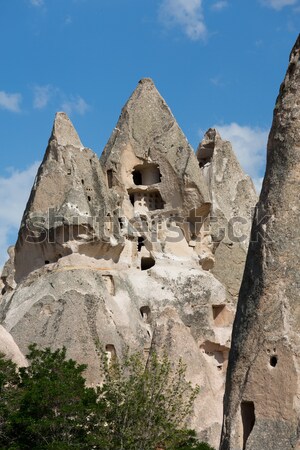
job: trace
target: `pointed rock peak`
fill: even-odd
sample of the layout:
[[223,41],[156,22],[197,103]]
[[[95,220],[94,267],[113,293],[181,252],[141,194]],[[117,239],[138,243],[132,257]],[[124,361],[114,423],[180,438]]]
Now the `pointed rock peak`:
[[155,84],[151,78],[144,78],[139,81],[137,86],[125,106],[129,111],[131,108],[135,109],[140,107],[143,110],[150,110],[151,109],[150,114],[156,107],[156,103],[165,105],[167,107],[165,100],[163,98],[157,89]]
[[140,85],[144,85],[155,86],[155,85],[152,79],[150,78],[146,78],[148,77],[141,79],[139,82]]
[[[292,50],[290,54],[289,64],[285,78],[281,85],[279,95],[276,102],[275,111],[282,109],[283,106],[282,102],[283,98],[287,95],[292,98],[288,98],[288,105],[284,105],[285,110],[287,106],[289,107],[293,107],[293,104],[297,104],[295,97],[299,95],[300,75],[300,35],[299,35]],[[291,93],[294,95],[289,95]],[[294,99],[294,101],[290,100]]]
[[300,60],[300,34],[299,34],[297,39],[291,52],[290,57],[290,62],[294,62],[295,63]]
[[209,162],[213,155],[216,144],[217,141],[222,139],[218,131],[214,128],[209,128],[205,134],[203,139],[200,143],[197,150],[196,155],[200,163],[206,161],[204,162]]
[[55,140],[59,146],[66,146],[70,145],[75,147],[82,148],[84,147],[81,142],[79,137],[72,123],[66,113],[62,112],[57,112],[55,118],[54,123],[50,140]]
[[218,131],[214,128],[209,128],[206,132],[202,141],[199,146],[199,147],[203,145],[209,145],[213,144],[219,139],[221,139],[221,137]]
[[151,95],[154,99],[154,97],[159,98],[164,101],[163,97],[161,95],[156,87],[156,86],[154,82],[151,78],[144,77],[146,78],[143,78],[139,81],[137,86],[130,98],[127,104],[130,104],[132,101],[137,102],[137,100],[141,101],[144,96]]

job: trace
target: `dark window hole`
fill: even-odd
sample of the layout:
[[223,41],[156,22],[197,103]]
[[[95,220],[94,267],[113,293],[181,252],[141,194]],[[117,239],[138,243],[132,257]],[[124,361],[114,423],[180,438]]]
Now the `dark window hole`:
[[135,185],[142,185],[142,173],[138,170],[134,170],[133,175],[133,181]]
[[125,218],[118,218],[118,220],[120,227],[121,230],[124,229],[125,225]]
[[87,196],[89,203],[91,201],[91,197],[89,196]]
[[277,356],[272,356],[270,359],[270,364],[272,367],[276,367],[277,363],[278,363],[278,359]]
[[243,401],[241,404],[241,412],[243,428],[243,450],[245,450],[247,442],[248,439],[252,431],[255,424],[255,410],[254,403],[250,401]]
[[49,260],[45,260],[45,263],[46,265],[51,263],[50,262]]
[[144,306],[140,308],[140,312],[143,320],[146,322],[148,322],[150,319],[150,312],[151,314],[150,307],[148,306]]
[[141,260],[141,270],[147,270],[154,266],[155,265],[155,261],[154,258],[150,257],[142,257]]
[[134,200],[134,194],[130,194],[129,198],[130,196],[130,201],[133,206],[134,206],[134,202],[135,198]]
[[145,246],[144,241],[144,237],[138,237],[138,251],[140,252],[142,248],[143,247]]
[[108,187],[111,188],[113,187],[113,173],[112,169],[109,169],[107,172],[107,179]]

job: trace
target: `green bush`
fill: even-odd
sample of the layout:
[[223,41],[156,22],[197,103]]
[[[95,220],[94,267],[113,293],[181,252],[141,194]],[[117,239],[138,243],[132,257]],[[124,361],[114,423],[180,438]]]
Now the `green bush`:
[[13,450],[54,450],[77,449],[114,450],[154,450],[161,448],[168,450],[214,450],[206,444],[198,441],[194,432],[188,429],[187,422],[192,410],[194,401],[199,392],[198,387],[194,388],[185,379],[186,368],[181,361],[174,368],[166,356],[159,358],[156,354],[152,354],[145,367],[143,357],[137,354],[126,357],[122,364],[115,361],[111,364],[103,357],[102,362],[104,381],[98,389],[87,388],[83,374],[86,367],[66,358],[66,349],[52,351],[48,348],[43,351],[32,345],[28,356],[29,366],[17,371],[15,365],[0,355],[0,449]]

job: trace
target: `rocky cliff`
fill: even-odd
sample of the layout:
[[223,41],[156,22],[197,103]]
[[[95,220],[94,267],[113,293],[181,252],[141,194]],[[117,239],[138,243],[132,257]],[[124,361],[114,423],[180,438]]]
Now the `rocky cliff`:
[[[151,350],[166,351],[175,362],[181,357],[188,367],[187,378],[201,386],[201,394],[196,402],[192,424],[202,437],[217,445],[222,419],[222,400],[232,324],[238,289],[245,260],[249,234],[251,209],[257,200],[251,180],[243,174],[229,144],[221,140],[216,131],[210,130],[201,144],[196,157],[170,110],[150,79],[143,79],[122,111],[118,122],[100,159],[89,149],[84,147],[65,113],[57,113],[44,159],[39,170],[22,221],[17,242],[2,273],[3,288],[0,309],[1,324],[24,355],[30,343],[56,348],[65,345],[69,356],[88,365],[86,376],[90,384],[98,383],[101,378],[99,363],[99,342],[111,358],[121,358],[126,350],[143,352],[146,360]],[[230,236],[217,233],[219,228],[227,227],[231,216],[238,218]]]
[[269,137],[267,153],[267,169],[253,224],[248,256],[238,302],[237,312],[233,330],[233,339],[227,377],[224,407],[224,420],[221,446],[221,450],[291,450],[300,448],[299,431],[300,406],[299,402],[300,324],[299,296],[300,278],[299,266],[300,244],[299,213],[300,135],[300,35],[291,53],[289,66],[275,106],[272,128]]

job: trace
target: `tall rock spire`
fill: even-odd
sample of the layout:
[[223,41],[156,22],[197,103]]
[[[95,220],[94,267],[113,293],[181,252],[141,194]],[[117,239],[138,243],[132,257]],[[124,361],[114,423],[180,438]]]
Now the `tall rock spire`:
[[153,251],[164,252],[169,255],[196,257],[205,270],[211,269],[213,262],[208,233],[203,225],[210,211],[211,201],[205,178],[199,169],[199,165],[194,152],[176,121],[165,101],[159,93],[151,79],[145,78],[140,81],[137,87],[122,110],[119,120],[108,142],[100,159],[104,171],[107,175],[107,180],[110,190],[120,195],[122,208],[129,221],[139,218],[150,225],[145,238],[150,241],[152,233],[151,225],[157,221],[160,228],[177,218],[176,224],[177,242],[166,239],[166,235],[160,237],[167,243],[162,250],[159,241],[153,245]]
[[[101,240],[104,244],[110,238],[104,236],[105,230],[104,220],[109,209],[109,204],[111,197],[107,190],[106,184],[97,155],[89,149],[84,147],[72,123],[65,113],[60,112],[56,114],[51,134],[43,161],[38,171],[32,191],[23,216],[15,249],[15,279],[18,283],[31,272],[48,264],[56,262],[62,257],[79,251],[89,242],[94,245]],[[101,256],[102,252],[98,245],[97,254]],[[105,245],[105,252],[109,251]]]
[[[113,170],[115,184],[119,185],[121,180],[126,186],[130,180],[134,164],[155,163],[159,166],[162,178],[167,179],[169,184],[162,186],[161,196],[165,197],[165,202],[174,208],[178,206],[178,202],[184,201],[184,189],[195,187],[194,201],[208,204],[209,209],[210,198],[204,178],[200,176],[197,162],[194,152],[165,101],[159,93],[151,79],[145,78],[140,81],[134,92],[122,110],[119,120],[110,139],[105,148],[101,158],[101,162],[106,170]],[[179,184],[179,188],[172,189]]]
[[[200,143],[196,154],[203,174],[207,181],[212,199],[211,220],[211,231],[214,248],[215,264],[212,272],[216,277],[227,289],[228,300],[236,305],[244,268],[249,242],[251,228],[253,209],[257,201],[257,195],[251,178],[245,174],[237,159],[229,141],[224,141],[216,129],[209,129]],[[229,266],[228,261],[232,262]]]
[[72,146],[80,148],[84,148],[76,131],[72,123],[65,112],[61,112],[56,113],[51,136],[49,141],[55,140],[57,145],[64,146]]
[[300,389],[300,316],[299,299],[300,277],[300,230],[299,226],[300,212],[299,206],[300,186],[300,35],[291,53],[289,66],[275,106],[272,128],[269,136],[266,173],[252,228],[251,239],[243,280],[240,292],[236,317],[234,324],[224,402],[224,420],[220,450],[286,450],[299,449]]

